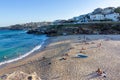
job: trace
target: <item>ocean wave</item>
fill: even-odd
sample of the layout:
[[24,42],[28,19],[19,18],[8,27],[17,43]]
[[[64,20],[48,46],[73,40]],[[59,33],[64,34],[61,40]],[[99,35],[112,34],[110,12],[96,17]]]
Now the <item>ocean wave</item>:
[[5,64],[10,63],[16,61],[17,61],[26,57],[32,53],[40,49],[41,47],[44,43],[44,40],[41,44],[35,47],[30,51],[23,55],[14,59],[8,60],[9,61],[0,62],[0,66]]

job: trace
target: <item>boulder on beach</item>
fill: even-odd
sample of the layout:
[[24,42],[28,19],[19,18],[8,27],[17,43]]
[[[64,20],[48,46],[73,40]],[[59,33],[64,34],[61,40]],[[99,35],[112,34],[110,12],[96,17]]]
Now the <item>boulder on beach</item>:
[[36,72],[32,73],[33,74],[28,74],[21,71],[16,71],[12,73],[7,75],[6,79],[4,80],[41,80],[40,77],[37,76]]

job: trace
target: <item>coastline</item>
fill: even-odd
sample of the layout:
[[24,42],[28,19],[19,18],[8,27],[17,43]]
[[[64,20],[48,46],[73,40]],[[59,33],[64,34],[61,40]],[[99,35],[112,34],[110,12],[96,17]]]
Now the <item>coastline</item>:
[[[8,60],[0,63],[0,69],[6,66],[6,65],[13,64],[25,59],[34,55],[40,52],[42,51],[40,50],[43,50],[45,46],[47,46],[49,38],[48,36],[47,39],[43,41],[40,45],[36,46],[30,51],[23,55],[19,57],[17,57],[14,59]],[[38,49],[35,49],[36,48]]]
[[[120,78],[119,73],[120,70],[119,67],[120,60],[119,62],[120,56],[119,52],[120,46],[120,35],[112,35],[114,36],[108,35],[86,35],[87,43],[85,43],[83,42],[84,38],[84,35],[71,35],[67,36],[51,37],[46,41],[45,47],[42,48],[38,53],[32,54],[25,58],[14,63],[15,62],[8,64],[0,69],[0,76],[4,75],[5,74],[9,74],[15,71],[22,71],[29,74],[36,72],[41,79],[42,80],[84,80],[104,80],[105,78],[97,76],[96,77],[94,72],[98,69],[96,68],[100,68],[103,70],[107,73],[107,78],[105,79],[112,80],[117,80]],[[82,50],[82,53],[88,56],[88,58],[76,58],[75,56],[80,52],[83,47],[86,50]],[[100,43],[102,43],[102,45],[99,49],[99,47],[95,47]],[[68,56],[65,55],[67,52]],[[65,58],[66,60],[62,59]],[[42,58],[45,57],[45,59]]]

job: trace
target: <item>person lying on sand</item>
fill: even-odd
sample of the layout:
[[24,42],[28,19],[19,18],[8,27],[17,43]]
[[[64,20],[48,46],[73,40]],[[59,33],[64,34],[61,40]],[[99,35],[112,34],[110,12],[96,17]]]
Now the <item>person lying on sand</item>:
[[106,78],[106,73],[99,68],[98,69],[97,71],[96,71],[99,76],[102,76]]

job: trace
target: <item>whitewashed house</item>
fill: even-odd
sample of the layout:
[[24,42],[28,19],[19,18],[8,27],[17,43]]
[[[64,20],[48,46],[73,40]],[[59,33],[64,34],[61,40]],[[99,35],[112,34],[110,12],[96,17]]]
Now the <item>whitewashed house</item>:
[[120,16],[119,13],[113,13],[105,15],[106,20],[107,19],[110,19],[114,21],[118,21],[118,17]]
[[102,14],[93,14],[95,15],[90,15],[90,19],[93,20],[104,20],[105,18],[106,17]]

